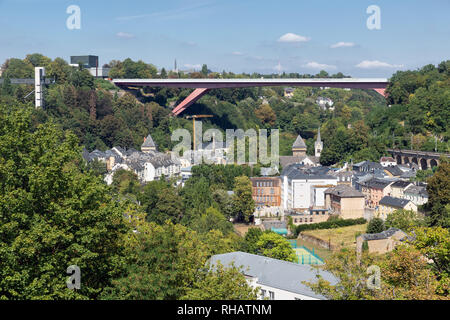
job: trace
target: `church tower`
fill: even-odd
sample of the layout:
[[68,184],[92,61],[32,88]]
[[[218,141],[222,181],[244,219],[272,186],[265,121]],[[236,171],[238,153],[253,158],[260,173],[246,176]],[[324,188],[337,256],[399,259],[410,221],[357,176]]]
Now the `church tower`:
[[305,143],[301,136],[300,137],[300,133],[292,146],[292,150],[293,156],[306,156],[306,152],[307,148]]
[[319,126],[317,138],[315,142],[315,156],[320,158],[321,152],[323,149],[323,142],[321,141],[320,128]]

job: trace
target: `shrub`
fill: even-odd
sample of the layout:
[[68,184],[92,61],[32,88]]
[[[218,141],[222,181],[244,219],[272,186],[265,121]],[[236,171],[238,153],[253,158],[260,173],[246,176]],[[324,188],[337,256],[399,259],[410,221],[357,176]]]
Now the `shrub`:
[[373,234],[374,233],[378,233],[384,231],[385,227],[384,225],[384,221],[380,218],[373,218],[369,223],[367,227],[367,231],[365,232]]

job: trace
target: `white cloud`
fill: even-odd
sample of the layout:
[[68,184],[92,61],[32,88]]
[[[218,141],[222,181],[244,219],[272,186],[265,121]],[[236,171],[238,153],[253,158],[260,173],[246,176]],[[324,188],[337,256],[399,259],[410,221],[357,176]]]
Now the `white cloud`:
[[295,42],[306,42],[310,40],[310,38],[299,35],[292,33],[287,33],[283,35],[277,40],[280,42],[286,42],[290,43]]
[[243,55],[243,53],[238,51],[234,51],[233,53],[232,51],[232,55],[236,55],[239,56]]
[[129,39],[130,38],[134,38],[135,36],[134,34],[123,32],[119,32],[115,35],[120,38],[125,38]]
[[338,42],[338,43],[331,45],[331,48],[350,47],[354,47],[355,45],[355,43],[351,42]]
[[404,66],[402,65],[394,65],[376,60],[371,61],[367,60],[365,60],[356,65],[356,67],[365,69],[384,68],[401,68]]
[[192,41],[185,41],[181,43],[184,45],[189,46],[197,46],[197,43]]
[[323,64],[315,62],[310,62],[306,64],[305,63],[304,67],[314,69],[336,69],[336,66],[332,65]]
[[199,64],[184,64],[184,67],[191,69],[201,69],[202,66]]

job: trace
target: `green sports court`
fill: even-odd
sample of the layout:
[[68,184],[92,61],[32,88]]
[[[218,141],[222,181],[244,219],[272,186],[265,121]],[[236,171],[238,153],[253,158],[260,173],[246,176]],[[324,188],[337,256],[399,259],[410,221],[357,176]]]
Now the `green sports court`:
[[297,256],[297,263],[300,264],[304,264],[319,265],[324,264],[323,260],[316,254],[315,255],[314,248],[312,251],[307,248],[304,246],[297,247],[297,241],[295,240],[288,240],[295,251]]

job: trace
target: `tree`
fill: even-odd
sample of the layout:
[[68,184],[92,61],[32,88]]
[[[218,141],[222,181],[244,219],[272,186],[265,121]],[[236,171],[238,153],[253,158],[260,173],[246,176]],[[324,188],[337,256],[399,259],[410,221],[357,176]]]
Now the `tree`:
[[160,74],[161,78],[165,79],[166,77],[167,79],[168,74],[167,76],[167,72],[164,67],[163,69],[162,67]]
[[289,242],[285,238],[278,234],[274,232],[268,232],[262,234],[259,238],[256,244],[257,250],[258,253],[264,256],[287,261],[294,262],[296,261],[297,257]]
[[439,280],[438,293],[445,296],[448,296],[450,289],[450,233],[448,229],[440,228],[442,227],[426,228],[422,227],[414,230],[415,240],[411,243],[424,254],[427,258],[432,260],[434,264],[432,264],[434,272]]
[[441,162],[433,176],[428,179],[427,190],[429,197],[428,202],[426,205],[428,222],[429,226],[441,226],[445,228],[450,228],[450,211],[447,206],[450,204],[450,162],[442,157]]
[[120,169],[114,173],[113,178],[112,187],[114,191],[120,194],[125,195],[132,195],[136,196],[139,192],[140,187],[140,183],[137,176],[134,172],[128,170]]
[[415,212],[411,210],[398,209],[388,215],[386,219],[385,224],[386,229],[391,228],[391,227],[400,229],[406,232],[410,231],[414,228],[419,226],[423,223],[423,219]]
[[363,252],[362,259],[358,262],[356,252],[353,250],[343,249],[340,251],[335,253],[328,259],[326,261],[324,268],[326,271],[330,272],[337,278],[338,284],[333,285],[328,281],[324,279],[321,275],[317,275],[317,281],[303,282],[315,292],[333,300],[365,300],[373,298],[374,292],[366,286],[367,276],[366,269],[375,263],[375,258]]
[[426,261],[418,250],[410,246],[400,245],[393,251],[387,254],[380,266],[381,276],[383,281],[380,294],[382,299],[419,300],[441,299],[441,296],[437,295],[438,281],[429,268]]
[[256,117],[260,119],[263,124],[267,124],[269,126],[267,127],[272,127],[275,123],[276,119],[276,115],[274,111],[272,109],[269,104],[262,104],[260,108],[258,108],[255,112]]
[[367,228],[366,232],[371,234],[374,233],[379,233],[385,230],[384,221],[380,218],[374,218],[372,219],[371,219],[367,227]]
[[203,63],[201,72],[204,76],[208,75],[209,71],[207,66],[208,65],[204,64]]
[[199,238],[196,232],[192,231],[181,225],[167,222],[162,225],[144,222],[139,227],[127,246],[127,254],[130,258],[126,273],[120,278],[113,281],[113,285],[108,288],[102,296],[103,299],[150,300],[169,300],[178,299],[186,295],[188,288],[192,288],[198,277],[199,272],[204,269],[208,254],[205,244]]
[[253,227],[248,229],[245,235],[241,250],[248,253],[257,254],[258,252],[257,242],[263,233],[261,229]]
[[[122,242],[128,231],[123,215],[126,210],[125,204],[112,197],[110,190],[102,180],[89,172],[84,164],[77,138],[69,132],[64,132],[53,124],[40,125],[32,132],[31,117],[32,107],[22,105],[0,106],[0,178],[0,298],[8,299],[95,299],[116,275],[122,272],[124,264]],[[77,265],[82,271],[81,289],[77,291],[68,290],[66,286],[67,275],[66,270],[69,265]]]
[[164,224],[168,219],[174,223],[180,222],[184,214],[183,198],[179,195],[178,190],[165,181],[161,180],[159,181],[150,181],[144,188],[142,194],[138,195],[138,199],[147,213],[146,219],[150,222],[155,222],[159,224]]
[[250,179],[246,176],[239,176],[234,179],[235,183],[233,201],[235,216],[238,221],[248,222],[250,215],[254,214],[255,206],[254,201],[252,197],[252,187]]
[[219,261],[217,265],[209,269],[202,271],[192,288],[188,288],[186,294],[180,299],[187,300],[256,300],[259,288],[253,288],[248,284],[246,279],[239,269],[233,265],[229,267],[224,267]]
[[206,212],[200,216],[193,218],[191,224],[191,228],[201,233],[206,233],[212,230],[220,230],[224,235],[228,234],[233,231],[233,226],[220,211],[212,207],[211,207],[207,209],[206,208]]
[[[334,254],[326,262],[324,269],[332,273],[338,279],[338,283],[333,285],[318,274],[316,282],[303,282],[315,292],[334,300],[390,300],[394,299],[407,300],[441,299],[444,297],[436,294],[438,283],[436,278],[427,265],[426,261],[418,250],[410,246],[400,245],[390,252],[383,256],[363,253],[361,259],[357,260],[355,251],[344,249]],[[366,272],[369,267],[374,265],[380,267],[380,287],[371,289],[366,285],[370,275]]]

